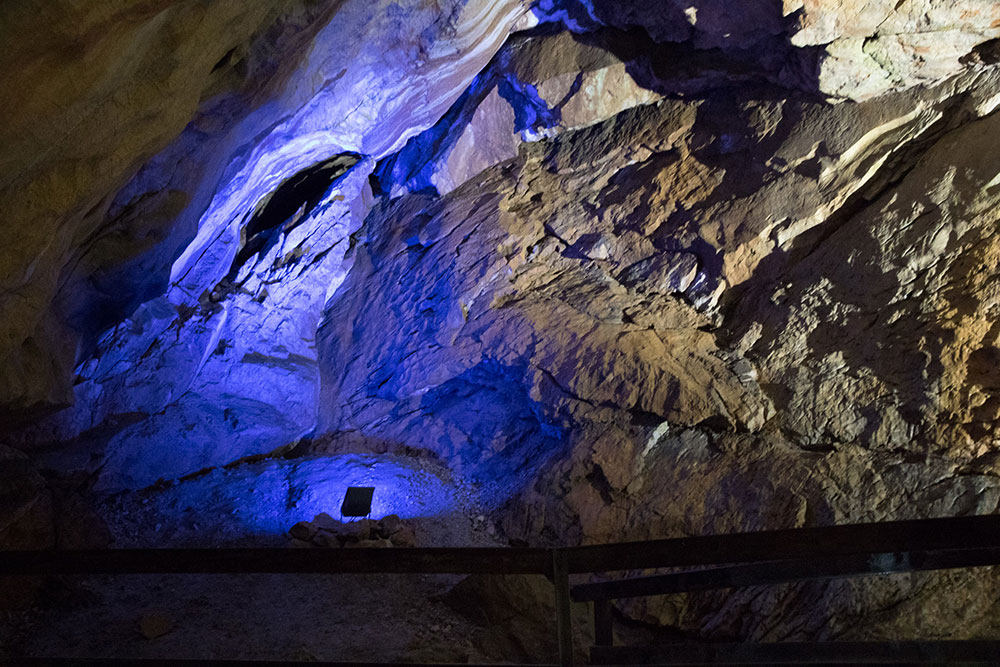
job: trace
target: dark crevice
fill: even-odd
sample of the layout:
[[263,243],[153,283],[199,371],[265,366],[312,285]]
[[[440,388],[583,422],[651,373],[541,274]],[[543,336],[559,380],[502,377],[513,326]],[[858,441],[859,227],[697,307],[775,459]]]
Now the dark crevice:
[[586,475],[586,479],[598,493],[605,504],[610,506],[614,501],[614,487],[612,486],[600,465],[594,464],[590,472]]
[[343,153],[303,170],[286,180],[259,204],[241,229],[241,245],[226,277],[230,281],[234,281],[243,265],[255,255],[263,254],[275,244],[283,233],[288,233],[305,220],[324,198],[330,187],[362,158],[357,153]]
[[1000,38],[996,38],[984,42],[974,47],[970,53],[960,58],[960,62],[965,65],[975,64],[984,65],[994,65],[1000,62]]
[[217,62],[212,68],[211,73],[214,73],[221,69],[229,64],[236,52],[237,47],[233,47],[226,52]]

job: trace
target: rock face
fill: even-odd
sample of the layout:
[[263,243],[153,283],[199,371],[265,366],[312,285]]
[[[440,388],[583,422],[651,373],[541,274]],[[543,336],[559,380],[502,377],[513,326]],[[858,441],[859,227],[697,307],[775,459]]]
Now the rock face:
[[[269,51],[279,39],[293,61],[338,2],[216,3],[212,4],[141,2],[98,8],[67,2],[48,3],[42,11],[29,2],[5,3],[0,20],[7,101],[3,108],[0,196],[10,230],[18,230],[0,252],[0,292],[5,316],[0,327],[0,356],[6,372],[0,395],[7,422],[31,410],[72,402],[71,370],[76,361],[78,336],[93,336],[145,300],[162,292],[172,259],[190,239],[193,226],[177,217],[187,206],[202,207],[225,160],[210,154],[226,148],[220,129],[240,119],[243,107],[255,107],[268,99],[287,74]],[[144,163],[164,151],[129,188],[122,189]],[[172,150],[166,147],[180,135]]]
[[416,546],[416,538],[414,528],[405,524],[397,514],[390,514],[376,521],[367,518],[354,522],[346,522],[335,519],[326,513],[320,513],[310,521],[297,522],[288,530],[291,546],[295,547],[358,548],[368,547],[373,548],[412,547]]
[[170,479],[209,465],[220,464],[294,440],[315,421],[319,376],[312,347],[318,315],[328,288],[343,279],[342,248],[358,224],[367,199],[369,163],[347,156],[329,162],[313,201],[292,197],[290,207],[300,217],[274,219],[267,208],[282,195],[281,191],[249,217],[240,236],[251,253],[204,253],[190,274],[198,274],[202,291],[193,299],[183,283],[163,296],[143,304],[127,322],[112,329],[103,339],[99,356],[81,368],[78,392],[91,395],[61,416],[58,427],[83,430],[101,424],[109,412],[148,415],[120,429],[107,444],[105,459],[111,466],[99,488],[148,485],[161,477]]
[[[215,119],[220,137],[204,137],[197,118],[177,140],[148,163],[116,197],[112,209],[139,207],[133,213],[149,222],[149,199],[169,196],[170,180],[187,160],[206,170],[197,186],[206,191],[171,217],[175,232],[198,214],[197,234],[168,255],[170,282],[165,294],[144,302],[126,321],[105,332],[89,359],[77,369],[73,406],[20,438],[61,442],[106,426],[115,434],[106,447],[107,460],[115,459],[98,488],[141,486],[282,445],[308,431],[315,423],[318,376],[312,342],[323,301],[342,279],[344,247],[369,207],[367,176],[375,161],[440,116],[488,61],[523,12],[519,3],[454,3],[444,16],[417,3],[405,10],[385,11],[366,2],[348,2],[337,8],[338,21],[327,24],[333,8],[305,26],[315,34],[302,56],[304,64],[289,71],[276,99],[247,114]],[[366,156],[342,182],[311,173],[345,150]],[[287,200],[267,211],[267,199],[280,191]],[[298,53],[292,50],[283,66],[296,65]],[[388,51],[382,34],[394,36]],[[269,42],[257,48],[291,47]],[[192,199],[183,189],[176,193],[183,200]],[[17,400],[29,400],[25,389]]]
[[[7,440],[56,468],[97,472],[99,490],[134,489],[293,443],[313,453],[430,452],[477,484],[509,539],[575,543],[998,511],[997,423],[1000,416],[998,293],[1000,9],[994,2],[751,2],[471,1],[378,3],[289,2],[152,7],[118,15],[76,7],[62,29],[88,58],[20,40],[4,55],[26,102],[8,111],[1,189],[14,242],[0,253],[5,318],[0,341]],[[886,636],[977,636],[998,630],[996,577],[960,573],[681,596],[621,606],[633,618],[715,638],[793,639]],[[1,526],[40,494],[25,466],[26,491],[0,515]],[[0,9],[3,28],[34,25],[19,3]],[[87,26],[122,25],[114,39],[84,31]],[[114,137],[99,120],[121,117]]]
[[50,4],[41,18],[30,3],[8,3],[3,10],[4,70],[15,73],[4,114],[2,200],[10,228],[23,230],[0,256],[5,317],[0,334],[0,355],[8,374],[0,399],[9,409],[4,421],[72,402],[71,371],[76,356],[90,356],[94,336],[181,279],[223,229],[238,236],[237,220],[286,178],[337,153],[355,151],[378,158],[439,117],[499,47],[524,10],[518,2],[449,2],[431,7],[416,2],[380,5],[356,0],[277,0],[259,3],[223,2],[206,9],[198,3],[133,3],[129,9],[96,9],[73,3]]

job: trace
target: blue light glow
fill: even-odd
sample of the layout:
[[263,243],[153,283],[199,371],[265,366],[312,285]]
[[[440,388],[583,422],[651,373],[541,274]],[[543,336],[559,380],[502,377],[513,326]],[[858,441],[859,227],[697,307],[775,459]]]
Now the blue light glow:
[[[385,60],[384,47],[363,40],[358,69],[331,69],[341,51],[338,33],[322,31],[302,72],[294,75],[281,101],[270,102],[233,127],[227,140],[228,165],[214,182],[194,238],[172,264],[167,293],[142,304],[133,315],[102,336],[95,356],[78,369],[77,403],[54,421],[52,440],[63,440],[124,415],[119,428],[108,435],[97,491],[133,489],[273,449],[317,431],[321,364],[341,364],[339,358],[320,358],[316,329],[325,305],[336,295],[355,258],[345,256],[373,203],[368,179],[376,160],[398,150],[379,170],[383,188],[433,188],[434,160],[454,148],[483,99],[490,96],[493,121],[509,127],[511,144],[518,130],[531,137],[559,122],[559,111],[549,108],[533,86],[515,81],[505,65],[485,67],[507,36],[502,24],[469,14],[474,30],[440,51],[438,65],[419,65],[403,86],[399,67],[411,65],[409,53]],[[560,446],[560,434],[547,424],[539,405],[530,399],[525,369],[469,358],[445,368],[431,364],[399,372],[414,347],[442,346],[463,317],[449,271],[444,271],[427,286],[410,286],[404,277],[399,283],[422,303],[416,322],[403,322],[400,330],[419,329],[408,341],[374,340],[387,350],[370,373],[369,395],[398,404],[398,428],[370,422],[354,425],[358,433],[439,454],[468,479],[517,489],[517,480]],[[335,458],[323,463],[296,463],[282,473],[267,467],[252,484],[229,471],[214,470],[215,487],[199,479],[179,484],[192,498],[217,494],[229,504],[232,518],[256,530],[272,532],[323,511],[335,513],[347,485],[375,485],[374,515],[432,516],[453,506],[447,483],[389,463]],[[335,155],[349,151],[361,161],[327,189],[312,189],[284,206],[277,195]],[[451,65],[457,47],[469,50],[466,69],[443,80],[436,66]],[[352,1],[344,19],[366,26],[366,4]],[[417,27],[411,14],[398,31],[390,16],[376,18],[390,35]],[[428,11],[427,42],[433,43],[441,31],[435,8]],[[523,10],[518,3],[498,4],[489,11],[517,17]],[[506,160],[516,148],[505,145],[482,159]],[[416,402],[420,421],[403,414]],[[352,399],[342,397],[326,408],[338,409]],[[282,116],[285,103],[298,110]],[[496,92],[515,108],[512,115]],[[472,38],[489,27],[490,35]]]
[[295,460],[270,460],[224,469],[216,469],[203,476],[180,482],[161,492],[158,502],[170,510],[164,513],[174,516],[193,515],[201,523],[251,534],[284,534],[295,522],[312,520],[317,514],[324,512],[338,519],[340,506],[348,486],[375,486],[371,518],[376,519],[394,513],[403,518],[432,517],[455,511],[458,503],[455,486],[439,475],[416,466],[412,459],[397,456],[344,454],[326,457]]
[[477,75],[456,102],[452,105],[441,119],[431,127],[409,139],[402,149],[382,162],[376,172],[381,188],[387,193],[395,187],[401,186],[413,192],[435,189],[431,178],[436,167],[435,158],[448,152],[459,139],[471,115],[492,87],[494,78],[488,70]]
[[498,84],[498,90],[501,96],[511,105],[515,113],[515,130],[521,133],[525,141],[531,141],[543,135],[545,130],[557,127],[561,120],[561,111],[557,108],[552,108],[542,99],[534,85],[522,83],[513,76],[506,76]]

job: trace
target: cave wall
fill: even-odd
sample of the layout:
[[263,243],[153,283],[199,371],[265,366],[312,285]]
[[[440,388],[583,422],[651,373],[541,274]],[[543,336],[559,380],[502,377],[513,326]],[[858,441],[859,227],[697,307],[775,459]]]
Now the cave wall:
[[[312,36],[300,53],[270,34],[256,47],[280,62],[284,79],[258,109],[244,107],[245,98],[210,103],[233,106],[239,111],[210,121],[219,137],[205,136],[200,116],[114,196],[113,218],[104,230],[112,237],[124,217],[149,225],[164,197],[183,209],[169,233],[191,226],[180,248],[159,242],[151,253],[168,264],[154,268],[145,261],[118,267],[110,288],[133,287],[131,272],[159,281],[161,292],[147,295],[126,323],[114,322],[93,344],[72,378],[65,368],[56,376],[31,376],[49,391],[73,381],[71,407],[10,437],[14,443],[81,441],[70,465],[91,466],[92,434],[110,464],[101,487],[139,486],[280,446],[308,431],[313,425],[319,376],[311,343],[323,298],[335,287],[346,239],[366,214],[367,173],[376,160],[437,119],[493,55],[524,10],[519,3],[453,3],[450,9],[415,4],[407,10],[355,2],[330,6],[306,25]],[[241,275],[230,274],[252,216],[274,189],[305,169],[345,151],[365,158],[296,231],[278,235]],[[59,318],[62,301],[86,299],[90,291],[68,284],[51,305],[52,318]],[[179,171],[187,177],[195,169],[202,198],[170,187]],[[239,68],[255,88],[265,83],[249,63]],[[85,312],[98,317],[109,309],[88,305]],[[88,286],[107,276],[84,276]],[[32,399],[25,390],[13,407]],[[11,368],[11,388],[19,377]]]
[[220,232],[289,176],[338,152],[353,150],[378,158],[437,118],[498,47],[523,11],[519,2],[384,5],[338,0],[294,0],[273,3],[123,2],[93,8],[77,3],[48,3],[40,13],[32,2],[6,3],[2,11],[4,71],[12,72],[3,114],[4,176],[0,191],[10,228],[21,230],[2,251],[4,317],[0,349],[7,376],[0,397],[6,422],[20,421],[73,403],[73,367],[94,353],[94,339],[145,302],[176,285]]
[[[5,2],[1,23],[6,93],[2,112],[3,180],[0,185],[10,239],[2,251],[3,282],[0,286],[4,313],[0,349],[6,379],[1,390],[5,422],[46,412],[46,408],[72,403],[72,370],[77,360],[78,338],[115,323],[142,301],[162,291],[171,260],[191,238],[192,222],[175,219],[190,202],[200,206],[215,183],[203,164],[218,147],[218,133],[242,114],[240,107],[258,105],[284,72],[261,45],[290,34],[286,55],[296,62],[296,51],[310,43],[309,25],[331,7],[290,3],[167,3],[154,1],[105,3],[98,8],[69,2]],[[135,197],[116,195],[148,160],[166,149],[153,184]],[[89,317],[90,301],[109,302],[110,313]],[[201,159],[187,160],[200,144],[207,148]]]
[[[0,252],[3,438],[45,467],[93,477],[100,492],[139,488],[291,445],[315,453],[407,451],[431,453],[480,486],[509,537],[537,542],[573,543],[998,511],[997,422],[1000,417],[997,242],[1000,7],[991,2],[725,2],[467,1],[372,3],[353,0],[266,3],[122,2],[98,9],[60,2],[39,14],[25,1],[0,7],[0,67],[14,73],[3,109],[0,194],[10,241]],[[718,637],[803,638],[922,632],[974,635],[996,629],[997,581],[958,574],[926,579],[779,587],[768,593],[705,594],[630,604],[622,610],[641,619]],[[12,508],[43,507],[49,492],[28,472],[6,485]],[[960,610],[953,618],[920,611],[931,597]]]

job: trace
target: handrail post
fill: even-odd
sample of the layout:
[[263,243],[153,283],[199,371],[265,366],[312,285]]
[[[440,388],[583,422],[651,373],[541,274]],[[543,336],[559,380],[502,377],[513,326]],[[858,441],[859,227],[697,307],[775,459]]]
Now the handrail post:
[[568,554],[565,549],[552,549],[552,580],[555,591],[555,610],[557,626],[559,657],[559,664],[563,667],[573,667],[573,652],[569,579]]
[[611,612],[611,605],[609,599],[593,600],[593,606],[595,637],[595,645],[600,646],[613,646],[613,622]]

